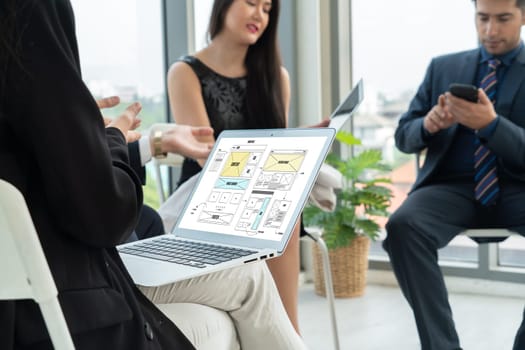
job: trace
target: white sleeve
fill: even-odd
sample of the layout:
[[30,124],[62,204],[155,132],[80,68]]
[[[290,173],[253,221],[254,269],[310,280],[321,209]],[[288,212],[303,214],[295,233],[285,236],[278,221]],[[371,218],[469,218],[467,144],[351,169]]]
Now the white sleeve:
[[149,136],[144,136],[139,139],[139,151],[141,162],[142,167],[152,159],[152,155],[151,151],[150,140]]

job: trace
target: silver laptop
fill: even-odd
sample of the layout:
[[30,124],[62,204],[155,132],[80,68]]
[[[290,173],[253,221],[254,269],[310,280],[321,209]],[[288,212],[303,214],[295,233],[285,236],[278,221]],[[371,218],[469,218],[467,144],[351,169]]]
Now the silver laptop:
[[355,112],[363,99],[364,93],[363,81],[361,78],[358,82],[345,98],[338,106],[330,116],[330,122],[329,127],[333,128],[339,131],[342,127],[351,117]]
[[220,134],[195,186],[178,220],[171,233],[136,242],[120,245],[118,249],[123,261],[136,284],[147,286],[158,286],[219,270],[281,255],[284,251],[295,224],[305,204],[334,138],[335,130],[331,128],[291,129],[229,130]]

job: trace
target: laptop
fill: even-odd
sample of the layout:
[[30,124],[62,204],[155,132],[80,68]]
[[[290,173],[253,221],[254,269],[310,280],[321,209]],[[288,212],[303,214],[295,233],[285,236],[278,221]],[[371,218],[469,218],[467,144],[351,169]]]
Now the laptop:
[[119,253],[135,283],[144,286],[158,286],[256,261],[277,257],[283,253],[290,238],[294,227],[313,187],[320,168],[330,148],[336,132],[331,128],[288,129],[226,130],[220,134],[181,213],[171,233],[118,246]]
[[354,87],[348,94],[344,100],[338,106],[330,116],[330,122],[329,127],[333,128],[339,131],[342,127],[350,118],[354,114],[364,97],[364,92],[363,81],[361,78]]

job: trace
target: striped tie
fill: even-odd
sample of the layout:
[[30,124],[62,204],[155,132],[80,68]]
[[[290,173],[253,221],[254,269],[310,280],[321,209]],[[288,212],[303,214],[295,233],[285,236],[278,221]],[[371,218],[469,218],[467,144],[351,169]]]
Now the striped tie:
[[[499,188],[497,172],[497,159],[495,154],[494,154],[480,142],[479,138],[475,136],[475,144],[476,148],[474,156],[475,184],[475,197],[478,202],[485,206],[489,206],[495,204],[499,193]],[[481,81],[480,86],[485,92],[489,99],[494,103],[496,94],[497,85],[496,70],[501,62],[496,59],[488,60],[488,70],[487,74]]]

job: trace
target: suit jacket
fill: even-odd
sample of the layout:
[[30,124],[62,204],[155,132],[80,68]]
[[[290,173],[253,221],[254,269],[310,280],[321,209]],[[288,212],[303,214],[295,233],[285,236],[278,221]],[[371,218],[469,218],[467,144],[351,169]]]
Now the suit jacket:
[[[138,291],[113,247],[130,234],[135,225],[142,198],[140,181],[128,164],[128,153],[124,135],[115,128],[104,128],[100,111],[81,78],[72,10],[68,0],[4,0],[0,7],[0,17],[6,16],[4,4],[15,4],[15,29],[1,35],[13,34],[12,47],[16,54],[14,59],[0,59],[0,177],[14,184],[24,195],[59,292],[59,300],[77,349],[190,349],[194,348],[175,325]],[[2,301],[0,305],[0,340],[2,349],[51,349],[47,332],[37,305],[31,301]]]
[[[427,148],[426,159],[419,173],[413,188],[417,188],[432,181],[432,175],[436,173],[441,161],[448,150],[451,144],[457,129],[457,125],[440,131],[426,139],[423,134],[423,118],[437,102],[440,95],[447,91],[451,83],[458,83],[471,84],[475,81],[479,59],[480,49],[476,49],[438,57],[432,60],[427,70],[424,80],[410,104],[408,111],[401,116],[395,135],[396,144],[399,149],[406,153],[415,153]],[[514,62],[509,68],[502,83],[498,85],[498,100],[495,106],[496,111],[500,118],[492,136],[487,140],[482,140],[488,148],[498,156],[498,171],[500,176],[519,181],[525,181],[525,50],[521,50]]]
[[131,167],[138,176],[140,180],[142,185],[146,185],[146,173],[145,168],[142,164],[140,156],[140,151],[139,142],[135,141],[128,144],[128,148],[130,161],[129,163]]

